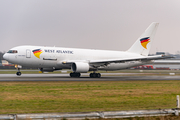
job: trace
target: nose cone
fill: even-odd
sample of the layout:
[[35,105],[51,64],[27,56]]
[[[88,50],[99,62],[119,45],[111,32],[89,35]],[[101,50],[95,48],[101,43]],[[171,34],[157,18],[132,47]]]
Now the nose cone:
[[7,60],[9,59],[7,58],[9,58],[7,54],[5,53],[3,56],[4,59]]

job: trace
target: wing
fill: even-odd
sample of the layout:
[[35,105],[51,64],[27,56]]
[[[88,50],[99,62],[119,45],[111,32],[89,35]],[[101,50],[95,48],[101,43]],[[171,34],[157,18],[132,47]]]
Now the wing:
[[123,58],[119,59],[113,59],[99,60],[90,60],[89,63],[93,63],[91,64],[96,63],[118,63],[132,61],[148,61],[152,60],[163,59],[171,58],[173,57],[162,55],[159,55],[155,56],[145,56],[133,58],[125,58],[121,59]]
[[77,60],[79,61],[75,60],[70,60],[64,61],[61,63],[66,64],[71,64],[77,62],[85,62],[91,64],[89,65],[93,65],[97,67],[103,65],[107,65],[111,63],[121,63],[131,61],[138,61],[149,62],[147,61],[162,59],[172,58],[174,57],[163,55],[157,55],[155,56],[144,56],[133,58],[126,58],[114,59],[110,59],[94,60]]

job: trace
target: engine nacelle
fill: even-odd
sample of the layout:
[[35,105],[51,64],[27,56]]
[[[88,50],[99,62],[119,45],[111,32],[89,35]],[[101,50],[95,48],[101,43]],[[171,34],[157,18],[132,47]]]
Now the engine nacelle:
[[85,73],[89,71],[89,64],[87,63],[80,62],[76,62],[72,64],[71,68],[73,72]]

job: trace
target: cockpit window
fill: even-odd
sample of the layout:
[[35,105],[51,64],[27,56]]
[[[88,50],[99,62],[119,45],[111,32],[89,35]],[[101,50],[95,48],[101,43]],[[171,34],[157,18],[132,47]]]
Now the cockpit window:
[[10,50],[6,53],[18,53],[18,51],[16,50]]

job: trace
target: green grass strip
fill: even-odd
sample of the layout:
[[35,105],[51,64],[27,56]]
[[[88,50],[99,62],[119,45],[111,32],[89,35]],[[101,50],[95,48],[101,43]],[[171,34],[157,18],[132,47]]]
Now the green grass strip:
[[98,81],[90,82],[0,82],[0,114],[25,113],[39,113],[62,112],[78,112],[101,111],[129,110],[153,109],[176,108],[176,95],[180,94],[180,81],[111,81]]

